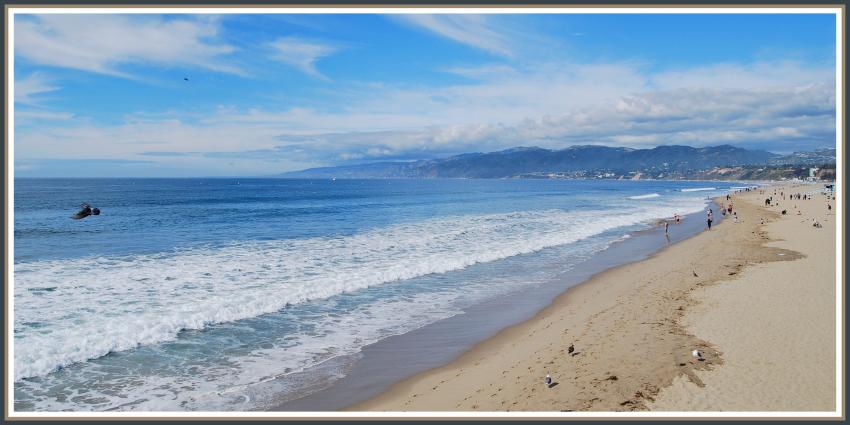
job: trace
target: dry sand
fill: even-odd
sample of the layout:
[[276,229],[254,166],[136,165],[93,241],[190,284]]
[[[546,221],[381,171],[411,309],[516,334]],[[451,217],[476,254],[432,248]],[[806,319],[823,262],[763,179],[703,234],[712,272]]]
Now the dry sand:
[[[813,200],[780,200],[780,206],[771,209],[775,211],[787,210],[790,215],[765,225],[765,230],[771,241],[766,246],[790,249],[800,252],[806,256],[793,262],[760,264],[744,270],[740,277],[694,291],[690,296],[699,303],[680,320],[689,332],[722,348],[725,365],[709,373],[697,372],[706,388],[700,388],[677,376],[671,387],[663,389],[650,409],[657,410],[756,411],[834,411],[836,390],[835,265],[835,215],[828,215],[824,196],[816,194]],[[812,228],[812,217],[821,222],[823,229]],[[805,188],[788,188],[795,193]]]
[[[715,228],[668,247],[646,260],[611,269],[564,293],[533,319],[509,328],[479,344],[453,362],[398,383],[383,394],[347,410],[410,411],[592,411],[677,410],[833,410],[835,405],[835,215],[827,216],[825,196],[817,195],[810,201],[780,201],[780,207],[764,208],[764,196],[752,191],[733,198],[740,221],[728,219]],[[705,361],[696,361],[690,354],[694,348],[704,353]],[[547,389],[542,380],[550,372],[556,384]],[[810,225],[814,216],[825,226],[817,230]],[[780,215],[777,211],[787,207],[789,215]],[[804,215],[796,215],[795,202]]]

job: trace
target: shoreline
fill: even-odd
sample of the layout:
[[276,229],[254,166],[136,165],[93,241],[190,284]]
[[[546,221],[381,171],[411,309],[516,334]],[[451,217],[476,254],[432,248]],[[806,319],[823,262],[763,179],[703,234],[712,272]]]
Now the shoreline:
[[[653,409],[672,410],[653,404],[660,395],[668,399],[685,400],[680,394],[685,385],[691,395],[706,385],[702,379],[725,367],[727,346],[718,346],[711,338],[703,339],[682,318],[699,309],[700,303],[693,295],[697,290],[740,279],[757,265],[767,267],[804,258],[805,254],[770,243],[780,236],[766,233],[765,226],[791,218],[761,206],[754,200],[766,198],[757,191],[740,193],[733,198],[741,222],[724,220],[711,230],[663,248],[643,260],[614,267],[568,289],[531,319],[504,329],[447,364],[418,374],[395,384],[377,397],[349,406],[345,410],[392,411],[628,411]],[[555,383],[550,389],[544,386],[541,379],[548,373],[552,374]],[[703,352],[704,361],[696,361],[690,356],[693,348]],[[691,410],[692,398],[677,405],[679,410]],[[575,345],[575,356],[565,352],[570,343]],[[668,389],[676,383],[679,392],[671,396]],[[785,185],[764,188],[769,192]]]
[[[670,238],[665,241],[661,219],[652,221],[651,227],[632,231],[572,269],[563,271],[550,281],[539,286],[530,288],[519,293],[510,293],[470,306],[461,313],[406,333],[389,337],[364,347],[362,351],[349,359],[338,359],[331,367],[344,371],[344,376],[305,395],[286,395],[268,410],[275,411],[330,411],[350,408],[385,393],[395,385],[456,360],[475,347],[507,329],[530,320],[553,303],[560,296],[605,271],[644,260],[658,252],[699,234],[705,227],[703,218],[708,208],[719,208],[712,200],[703,210],[683,216],[682,224],[671,224]],[[549,266],[560,268],[555,264]]]

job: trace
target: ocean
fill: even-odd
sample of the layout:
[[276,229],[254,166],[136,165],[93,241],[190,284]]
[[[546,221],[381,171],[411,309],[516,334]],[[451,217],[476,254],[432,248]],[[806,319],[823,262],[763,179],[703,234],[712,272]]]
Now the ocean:
[[[551,284],[559,276],[639,231],[655,227],[659,219],[704,211],[711,197],[743,184],[726,182],[571,180],[311,180],[236,178],[199,179],[16,179],[14,183],[14,362],[14,406],[17,411],[204,411],[269,409],[284,400],[318,391],[344,376],[365,346],[448,319],[492,300]],[[71,220],[81,201],[101,209],[101,215]]]

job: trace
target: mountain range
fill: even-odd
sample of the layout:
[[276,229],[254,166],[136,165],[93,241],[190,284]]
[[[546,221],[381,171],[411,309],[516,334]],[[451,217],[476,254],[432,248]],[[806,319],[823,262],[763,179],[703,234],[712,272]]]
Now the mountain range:
[[697,148],[688,146],[660,146],[649,149],[639,149],[590,145],[580,145],[558,150],[552,150],[535,147],[519,147],[490,153],[468,153],[443,158],[405,162],[384,162],[316,168],[284,173],[281,177],[300,178],[584,178],[590,177],[605,178],[688,178],[716,168],[764,166],[768,167],[791,166],[812,166],[835,163],[836,149],[823,149],[782,155],[760,150],[750,150],[729,145],[723,145]]

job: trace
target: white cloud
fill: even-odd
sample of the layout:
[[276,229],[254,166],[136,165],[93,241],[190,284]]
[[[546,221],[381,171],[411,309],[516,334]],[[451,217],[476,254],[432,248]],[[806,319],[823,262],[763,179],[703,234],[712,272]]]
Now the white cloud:
[[31,105],[37,104],[38,100],[35,97],[40,94],[59,90],[59,87],[52,84],[50,80],[43,74],[39,72],[35,72],[27,76],[14,82],[14,99],[15,103]]
[[15,115],[15,119],[18,120],[19,119],[28,121],[37,120],[67,120],[74,117],[73,113],[65,112],[37,111],[16,111]]
[[[809,146],[821,147],[835,143],[835,91],[833,75],[806,64],[787,63],[774,66],[782,72],[763,72],[771,64],[754,64],[720,68],[694,68],[668,80],[642,71],[639,66],[627,64],[595,65],[551,64],[510,72],[477,72],[475,82],[439,88],[390,86],[371,84],[350,88],[334,102],[333,111],[305,108],[272,111],[261,109],[241,110],[224,107],[191,124],[177,117],[130,121],[120,126],[59,128],[17,133],[16,152],[21,158],[40,158],[45,151],[62,158],[106,158],[141,159],[144,152],[206,152],[207,160],[243,162],[260,174],[349,160],[428,158],[472,151],[491,151],[520,145],[556,148],[589,143],[639,147],[667,144],[712,145],[727,143],[780,151]],[[760,79],[759,83],[743,89],[740,82]],[[180,155],[156,160],[182,161]]]
[[709,88],[747,89],[802,86],[808,84],[834,81],[835,75],[835,69],[833,64],[815,64],[806,66],[798,62],[790,61],[779,61],[777,62],[758,62],[749,64],[723,63],[689,69],[662,72],[652,77],[652,83],[655,88],[662,90],[699,87]]
[[206,17],[199,19],[168,19],[147,15],[97,15],[75,14],[47,14],[43,15],[16,15],[15,36],[15,54],[35,64],[69,68],[128,78],[140,78],[122,68],[129,64],[151,64],[161,66],[176,66],[202,68],[225,73],[242,74],[242,70],[221,60],[222,56],[234,51],[233,47],[217,41],[219,26],[215,19]]
[[274,50],[273,59],[284,63],[294,67],[311,76],[327,79],[316,67],[316,62],[323,57],[329,56],[335,52],[337,48],[324,44],[293,37],[287,37],[278,39],[269,45]]
[[519,76],[516,69],[507,65],[492,64],[488,65],[485,65],[469,67],[453,67],[445,69],[446,72],[469,78],[476,79],[501,78],[508,77],[514,77]]
[[409,23],[428,30],[448,39],[493,53],[500,56],[511,57],[516,54],[511,46],[511,39],[504,29],[494,25],[492,17],[487,15],[447,14],[412,14],[410,15],[399,15],[398,18]]
[[[36,121],[59,121],[71,119],[74,115],[68,112],[59,112],[46,109],[42,104],[46,100],[41,94],[48,93],[61,89],[41,72],[35,72],[25,77],[17,80],[14,83],[15,121],[16,125],[20,125],[32,123]],[[24,104],[26,108],[21,108]]]

